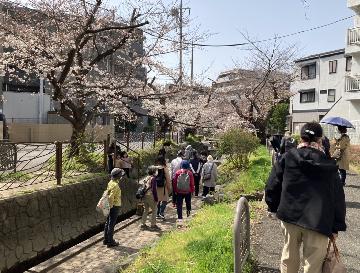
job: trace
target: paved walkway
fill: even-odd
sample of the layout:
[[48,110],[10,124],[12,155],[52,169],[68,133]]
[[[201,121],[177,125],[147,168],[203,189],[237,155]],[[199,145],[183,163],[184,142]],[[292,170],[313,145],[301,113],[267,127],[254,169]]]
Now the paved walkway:
[[[344,262],[347,269],[347,273],[360,273],[360,204],[359,200],[360,192],[360,176],[356,175],[349,175],[347,181],[347,185],[345,188],[347,211],[346,221],[349,229],[344,233],[343,232],[339,233],[338,246]],[[253,243],[253,249],[259,262],[259,272],[265,273],[278,272],[279,264],[283,242],[283,238],[281,233],[280,222],[277,220],[272,220],[266,216],[266,211],[264,208],[262,221],[254,224],[254,234],[252,239]]]
[[[169,231],[175,227],[176,221],[176,212],[170,203],[167,209],[167,214],[168,220],[164,221],[158,220],[157,224],[162,229],[161,232],[142,231],[139,229],[140,221],[140,216],[134,216],[118,224],[115,229],[114,239],[121,244],[115,248],[108,248],[102,244],[103,234],[101,233],[81,243],[66,251],[27,271],[29,273],[59,272],[96,273],[115,272],[118,265],[129,259],[129,255],[136,254],[143,248],[147,246],[151,246],[154,242],[160,238],[163,233]],[[192,203],[192,214],[196,213],[196,210],[200,208],[201,204],[201,199],[193,198]]]

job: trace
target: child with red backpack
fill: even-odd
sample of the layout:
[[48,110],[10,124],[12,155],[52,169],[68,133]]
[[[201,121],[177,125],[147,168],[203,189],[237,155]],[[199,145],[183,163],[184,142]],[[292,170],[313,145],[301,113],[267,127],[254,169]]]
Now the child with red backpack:
[[191,200],[192,192],[193,194],[195,189],[194,182],[194,178],[192,173],[190,169],[190,165],[188,161],[184,159],[181,163],[181,169],[176,172],[173,185],[174,191],[176,192],[177,196],[177,209],[178,219],[183,219],[182,214],[183,200],[185,199],[187,213],[187,217],[189,217],[191,212]]

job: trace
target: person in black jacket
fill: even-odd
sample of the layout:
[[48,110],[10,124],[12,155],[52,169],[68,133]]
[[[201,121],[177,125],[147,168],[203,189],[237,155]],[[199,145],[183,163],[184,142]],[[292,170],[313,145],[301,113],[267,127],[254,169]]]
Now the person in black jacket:
[[301,144],[285,153],[279,161],[275,163],[267,183],[265,191],[265,198],[269,211],[276,214],[277,218],[281,220],[281,224],[285,240],[281,261],[281,273],[297,273],[300,267],[300,247],[303,242],[304,273],[321,273],[321,267],[327,252],[328,238],[335,237],[338,231],[346,231],[345,215],[346,211],[344,192],[339,177],[336,162],[327,158],[321,145],[322,137],[322,129],[319,123],[312,122],[304,125],[301,131]]

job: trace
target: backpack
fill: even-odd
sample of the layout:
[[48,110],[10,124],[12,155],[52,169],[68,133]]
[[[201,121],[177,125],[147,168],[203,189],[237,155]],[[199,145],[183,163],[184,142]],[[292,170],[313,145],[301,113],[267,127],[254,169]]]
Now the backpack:
[[190,177],[187,171],[180,173],[177,179],[177,190],[183,192],[189,192],[191,191],[190,186]]
[[214,164],[214,162],[211,166],[210,170],[207,172],[204,171],[203,179],[204,181],[209,180],[211,179],[212,175],[212,171]]
[[156,177],[155,176],[155,180],[157,187],[165,187],[166,180],[165,175],[165,173],[164,169],[158,169],[158,173]]

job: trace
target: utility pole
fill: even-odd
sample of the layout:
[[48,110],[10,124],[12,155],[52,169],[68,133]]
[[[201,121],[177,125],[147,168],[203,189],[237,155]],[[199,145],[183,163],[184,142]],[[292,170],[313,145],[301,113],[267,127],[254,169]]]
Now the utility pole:
[[191,54],[191,85],[193,85],[194,75],[194,45],[192,41]]
[[179,37],[180,35],[180,40],[179,44],[180,48],[179,57],[180,58],[179,63],[179,82],[180,86],[182,86],[183,76],[183,2],[184,1],[180,0],[180,12],[179,21],[180,27],[179,25],[180,30]]

